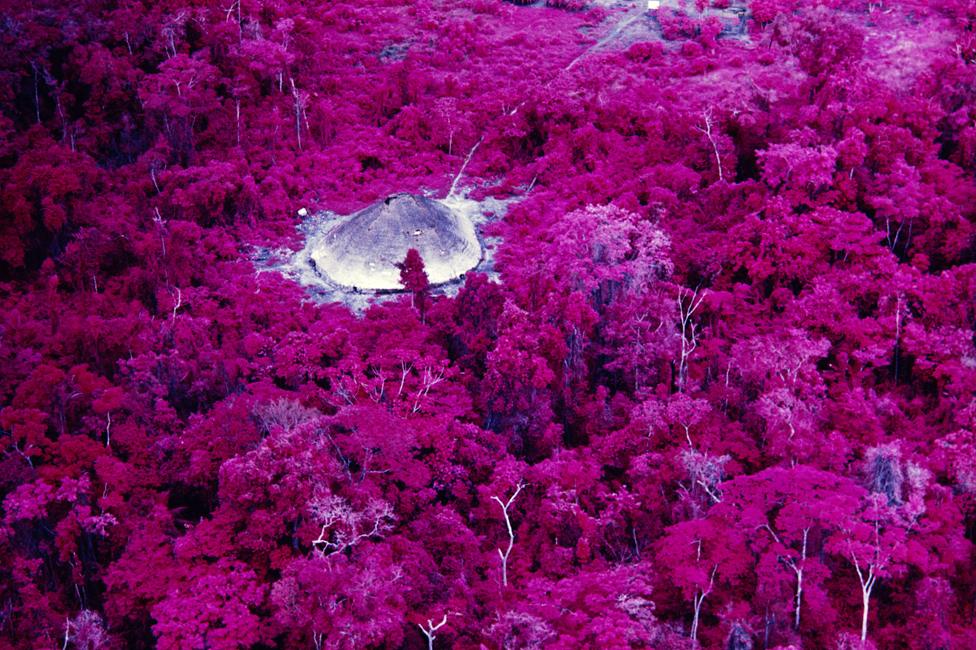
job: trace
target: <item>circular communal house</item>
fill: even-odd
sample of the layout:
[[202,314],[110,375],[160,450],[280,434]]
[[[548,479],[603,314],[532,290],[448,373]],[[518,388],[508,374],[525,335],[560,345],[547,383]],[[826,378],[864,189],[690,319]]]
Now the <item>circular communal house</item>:
[[335,284],[351,288],[380,291],[402,289],[398,264],[403,261],[409,249],[416,249],[422,257],[430,284],[441,284],[457,279],[480,263],[482,255],[482,249],[473,224],[466,217],[456,214],[437,200],[409,194],[397,194],[375,203],[356,213],[324,234],[311,251],[311,258],[317,270]]

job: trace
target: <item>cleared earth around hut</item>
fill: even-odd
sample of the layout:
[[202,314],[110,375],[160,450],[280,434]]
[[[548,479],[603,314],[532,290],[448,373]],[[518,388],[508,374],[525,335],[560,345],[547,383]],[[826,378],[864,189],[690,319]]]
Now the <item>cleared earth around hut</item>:
[[422,255],[430,283],[440,284],[452,281],[478,265],[482,257],[482,250],[473,223],[463,215],[455,213],[438,201],[417,195],[397,194],[373,204],[353,215],[318,238],[309,255],[317,271],[338,285],[367,290],[396,290],[401,288],[399,263],[403,261],[409,249],[414,248]]

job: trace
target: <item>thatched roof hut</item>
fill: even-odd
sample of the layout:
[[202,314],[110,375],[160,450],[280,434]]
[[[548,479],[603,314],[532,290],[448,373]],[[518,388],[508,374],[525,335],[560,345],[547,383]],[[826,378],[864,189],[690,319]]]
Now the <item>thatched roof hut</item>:
[[311,255],[317,270],[339,285],[372,290],[400,290],[398,263],[402,262],[410,248],[415,248],[422,256],[430,282],[438,284],[454,280],[477,265],[481,261],[482,250],[473,225],[466,217],[454,213],[438,201],[410,194],[397,194],[373,204],[353,215],[320,238]]

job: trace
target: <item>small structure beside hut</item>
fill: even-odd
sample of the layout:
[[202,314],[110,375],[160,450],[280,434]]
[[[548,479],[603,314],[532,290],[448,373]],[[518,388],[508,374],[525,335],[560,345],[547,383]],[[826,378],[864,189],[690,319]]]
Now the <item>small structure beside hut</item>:
[[401,289],[399,264],[403,261],[409,249],[414,248],[421,254],[429,280],[434,285],[453,281],[478,265],[482,257],[482,250],[474,225],[467,217],[455,213],[439,201],[412,194],[396,194],[373,204],[356,213],[318,238],[310,256],[316,270],[333,283],[352,288],[383,291]]

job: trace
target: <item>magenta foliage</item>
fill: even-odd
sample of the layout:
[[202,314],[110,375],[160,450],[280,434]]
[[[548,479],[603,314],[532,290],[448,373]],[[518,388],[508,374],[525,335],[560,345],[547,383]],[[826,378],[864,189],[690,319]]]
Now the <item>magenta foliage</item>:
[[[9,648],[750,648],[975,648],[973,544],[976,527],[976,101],[976,10],[966,1],[759,0],[645,4],[589,0],[364,2],[6,1],[0,35],[0,647]],[[451,288],[431,287],[416,249],[399,261],[404,292],[356,314],[341,303],[322,303],[261,261],[298,248],[301,215],[353,212],[396,191],[443,197],[451,191],[505,214],[481,226],[487,263]]]

